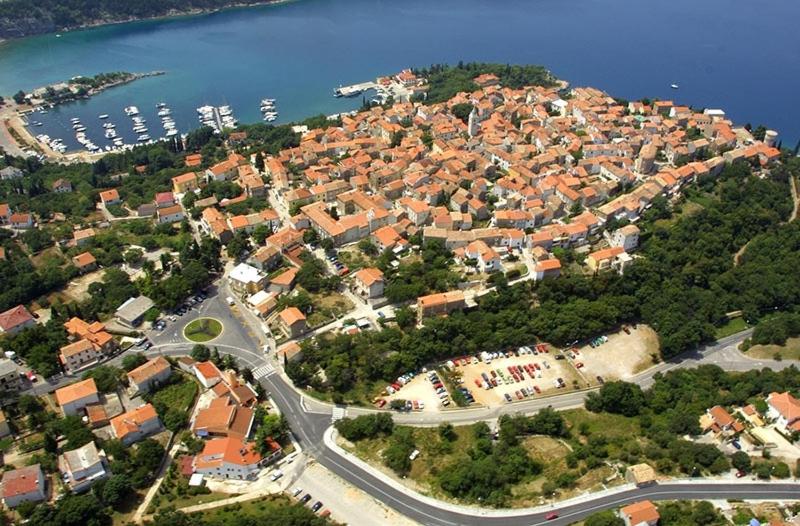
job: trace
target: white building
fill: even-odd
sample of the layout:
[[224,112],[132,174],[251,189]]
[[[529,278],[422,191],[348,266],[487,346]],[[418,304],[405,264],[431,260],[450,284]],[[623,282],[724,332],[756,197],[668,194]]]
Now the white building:
[[247,480],[255,478],[260,470],[263,461],[261,456],[255,449],[255,444],[251,442],[246,443],[242,439],[231,437],[213,439],[207,441],[202,452],[195,456],[193,466],[195,473],[226,479]]
[[107,478],[110,474],[105,465],[105,456],[103,452],[98,450],[93,441],[80,448],[66,452],[59,456],[58,463],[64,481],[75,494],[88,490],[95,482]]

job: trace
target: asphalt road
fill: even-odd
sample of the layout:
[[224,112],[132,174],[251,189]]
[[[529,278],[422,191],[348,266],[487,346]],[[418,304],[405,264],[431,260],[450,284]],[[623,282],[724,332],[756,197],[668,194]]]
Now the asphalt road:
[[[758,483],[746,481],[726,483],[673,482],[606,495],[589,496],[584,502],[559,507],[557,503],[550,511],[516,510],[497,511],[453,506],[423,497],[405,488],[398,488],[370,469],[364,469],[325,445],[323,436],[332,423],[332,407],[307,398],[276,370],[276,364],[260,350],[265,339],[255,318],[227,305],[224,286],[221,292],[212,295],[198,308],[170,323],[164,331],[147,334],[156,345],[146,354],[174,356],[187,354],[193,344],[182,339],[182,327],[199,316],[211,316],[223,322],[225,332],[207,345],[236,356],[239,362],[257,372],[256,377],[288,420],[295,436],[306,452],[333,473],[404,515],[422,524],[439,526],[476,525],[508,526],[539,524],[569,524],[597,511],[612,508],[646,498],[654,500],[696,499],[747,499],[794,500],[800,498],[800,483]],[[634,381],[645,387],[652,385],[654,374],[681,367],[693,367],[706,363],[713,363],[731,371],[767,367],[778,369],[792,365],[786,362],[754,361],[743,357],[733,346],[750,334],[746,332],[729,337],[676,360],[665,362],[635,377]],[[435,425],[443,421],[466,423],[495,418],[504,413],[529,413],[548,406],[559,408],[580,406],[588,391],[573,392],[505,405],[496,408],[456,410],[434,415],[394,414],[397,422],[421,425]],[[348,416],[371,411],[363,408],[346,408]],[[560,517],[549,521],[544,518],[552,510]],[[52,391],[53,386],[45,384],[39,387]],[[123,357],[117,356],[110,363],[117,363]],[[73,380],[66,378],[58,384]]]

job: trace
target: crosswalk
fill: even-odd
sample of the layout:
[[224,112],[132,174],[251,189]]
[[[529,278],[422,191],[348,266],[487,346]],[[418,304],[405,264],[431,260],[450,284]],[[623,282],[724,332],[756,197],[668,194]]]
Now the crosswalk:
[[275,369],[273,365],[268,363],[257,368],[253,370],[253,375],[256,380],[259,380],[268,376],[273,373]]
[[335,406],[332,411],[332,421],[335,422],[344,418],[345,416],[345,410],[343,407]]

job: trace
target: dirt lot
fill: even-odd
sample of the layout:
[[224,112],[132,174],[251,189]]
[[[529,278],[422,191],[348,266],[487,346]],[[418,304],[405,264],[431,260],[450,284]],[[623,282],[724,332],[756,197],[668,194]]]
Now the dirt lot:
[[105,270],[97,270],[78,277],[70,281],[65,290],[63,290],[63,294],[74,301],[83,301],[88,298],[88,288],[91,283],[98,282],[102,279]]
[[658,340],[655,331],[645,325],[638,325],[636,329],[630,329],[631,334],[627,334],[623,331],[607,335],[608,341],[594,348],[588,345],[579,348],[579,352],[573,362],[584,364],[580,371],[586,382],[597,384],[596,376],[600,376],[605,380],[627,379],[653,365],[651,354],[658,353]]

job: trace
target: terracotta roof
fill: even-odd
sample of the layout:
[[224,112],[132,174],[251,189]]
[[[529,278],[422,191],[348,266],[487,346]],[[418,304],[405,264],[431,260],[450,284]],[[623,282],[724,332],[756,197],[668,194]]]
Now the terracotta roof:
[[291,286],[294,282],[299,269],[296,268],[291,268],[273,278],[269,281],[273,284],[283,286]]
[[91,253],[87,251],[76,256],[72,258],[72,261],[75,266],[79,268],[91,265],[96,263],[96,259]]
[[642,523],[648,523],[658,521],[660,517],[658,511],[651,501],[645,500],[621,508],[621,513],[628,518],[628,522],[631,526],[635,526]]
[[55,392],[55,396],[58,403],[62,407],[67,404],[94,394],[96,395],[98,392],[94,379],[91,378],[78,382],[56,390]]
[[796,420],[800,419],[800,402],[788,392],[780,393],[774,392],[769,395],[767,402],[790,423]]
[[204,362],[196,363],[195,368],[198,373],[207,380],[214,378],[221,378],[222,375],[218,368],[213,363],[209,361]]
[[2,494],[4,498],[26,495],[35,492],[39,489],[39,477],[43,474],[39,464],[4,472],[2,478]]
[[283,310],[279,315],[282,322],[288,326],[291,326],[298,322],[307,320],[305,316],[298,308],[294,307],[290,307]]
[[228,437],[214,439],[207,441],[203,450],[195,459],[195,466],[199,468],[220,466],[224,462],[244,466],[253,465],[257,464],[262,460],[260,455],[255,449],[253,441],[245,443],[242,439],[235,437]]
[[559,259],[555,258],[541,261],[536,264],[535,269],[537,272],[542,271],[555,270],[561,268],[561,263]]
[[120,198],[118,191],[115,189],[109,189],[111,190],[104,191],[100,193],[100,197],[103,202],[117,200]]
[[33,320],[33,317],[23,305],[19,305],[0,314],[0,328],[4,331],[8,331]]
[[82,339],[78,341],[67,345],[60,348],[60,354],[66,358],[93,349],[94,347],[90,341],[86,339]]
[[376,268],[368,267],[362,269],[355,273],[355,277],[361,281],[367,286],[370,286],[374,283],[378,281],[382,281],[384,278],[383,272]]
[[217,398],[211,401],[207,408],[199,410],[192,427],[193,431],[204,430],[214,434],[227,434],[228,430],[236,412],[236,406],[230,402],[229,398]]
[[112,419],[110,423],[115,437],[121,439],[130,434],[138,432],[141,426],[146,422],[158,417],[155,409],[153,405],[148,403],[140,407],[122,414]]
[[127,373],[127,376],[132,383],[140,384],[170,368],[169,362],[162,356],[158,356],[150,360]]

